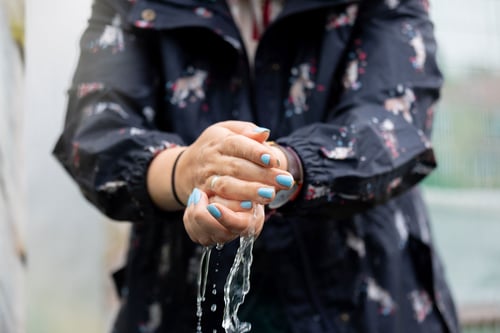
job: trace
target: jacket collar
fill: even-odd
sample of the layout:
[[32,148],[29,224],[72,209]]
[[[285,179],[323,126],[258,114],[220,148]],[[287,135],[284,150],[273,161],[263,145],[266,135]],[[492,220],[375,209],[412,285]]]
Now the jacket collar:
[[[195,26],[206,27],[215,27],[222,20],[226,21],[226,25],[230,22],[234,29],[236,27],[232,21],[232,16],[229,8],[225,0],[137,0],[128,18],[129,22],[139,27],[165,29]],[[283,9],[276,19],[277,21],[287,17],[307,11],[336,6],[348,3],[359,2],[359,0],[286,0]],[[155,14],[154,19],[146,20],[142,15],[144,10],[154,10]],[[200,21],[200,17],[205,19]]]
[[[166,30],[184,28],[205,28],[210,30],[219,35],[234,48],[241,52],[243,48],[242,43],[238,29],[234,22],[229,8],[225,0],[136,0],[127,18],[127,20],[130,24],[139,28],[147,29]],[[359,2],[359,0],[286,0],[283,8],[277,18],[273,21],[272,26],[288,17],[305,12],[318,9],[338,6],[343,4]]]

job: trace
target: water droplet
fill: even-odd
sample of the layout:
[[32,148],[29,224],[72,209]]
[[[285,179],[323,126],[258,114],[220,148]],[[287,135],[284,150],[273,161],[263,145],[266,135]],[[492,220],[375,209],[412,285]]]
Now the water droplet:
[[217,305],[216,304],[212,304],[210,309],[211,309],[212,312],[215,312],[217,308]]

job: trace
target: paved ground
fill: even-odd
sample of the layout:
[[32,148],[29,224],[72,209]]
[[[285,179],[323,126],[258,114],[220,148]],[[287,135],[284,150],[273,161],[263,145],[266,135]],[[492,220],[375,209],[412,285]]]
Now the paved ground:
[[430,206],[437,246],[440,250],[447,268],[447,273],[453,290],[459,303],[500,302],[500,190],[450,190],[431,188],[426,188],[424,193]]

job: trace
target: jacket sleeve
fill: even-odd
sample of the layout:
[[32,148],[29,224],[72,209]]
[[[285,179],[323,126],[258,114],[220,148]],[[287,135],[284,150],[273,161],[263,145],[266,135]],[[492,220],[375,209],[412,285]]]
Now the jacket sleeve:
[[92,15],[80,42],[80,57],[69,93],[67,112],[64,129],[54,149],[53,153],[79,186],[85,197],[110,218],[117,220],[139,221],[161,215],[148,195],[145,178],[147,167],[154,156],[160,151],[184,143],[180,137],[168,132],[168,128],[159,129],[155,124],[160,103],[158,96],[159,79],[158,73],[153,70],[155,52],[151,48],[155,43],[147,43],[151,35],[144,35],[126,24],[126,16],[130,5],[128,1],[96,0],[92,8]]
[[387,1],[369,0],[360,5],[343,63],[336,79],[343,92],[329,111],[324,122],[312,124],[276,141],[294,149],[301,160],[304,168],[304,182],[299,198],[283,207],[296,213],[313,211],[339,216],[347,216],[382,203],[415,185],[433,170],[436,164],[430,140],[433,106],[439,96],[442,78],[435,59],[436,46],[431,22],[424,1],[418,0]]

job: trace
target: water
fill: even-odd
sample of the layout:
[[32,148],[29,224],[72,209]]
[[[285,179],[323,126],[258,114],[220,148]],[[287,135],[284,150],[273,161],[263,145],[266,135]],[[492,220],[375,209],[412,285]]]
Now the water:
[[238,315],[239,308],[244,301],[246,295],[250,289],[250,277],[251,265],[253,260],[253,256],[252,252],[255,239],[255,223],[265,213],[262,205],[254,204],[254,210],[249,226],[248,235],[240,237],[240,244],[225,284],[224,289],[224,301],[225,305],[222,325],[226,333],[243,333],[251,331],[251,324],[247,322],[240,322]]
[[205,296],[207,280],[209,267],[210,257],[212,247],[204,247],[203,250],[200,261],[200,267],[198,279],[197,302],[197,310],[196,315],[198,319],[197,324],[196,333],[202,333],[202,328],[201,323],[203,312],[202,307],[202,303],[205,299]]
[[[251,331],[251,324],[246,322],[241,322],[237,316],[239,308],[243,303],[246,295],[250,289],[250,274],[253,257],[252,251],[255,238],[255,224],[257,220],[263,216],[264,212],[263,206],[255,204],[253,214],[249,222],[248,235],[240,237],[240,244],[225,284],[224,289],[224,300],[225,306],[222,326],[226,333],[245,333]],[[200,261],[200,266],[198,282],[197,305],[197,310],[196,314],[198,319],[196,333],[202,333],[202,303],[205,299],[206,288],[210,258],[212,247],[204,247]],[[217,295],[216,284],[212,284],[212,295]],[[214,313],[217,309],[217,305],[212,303],[210,310]],[[221,251],[224,245],[219,243],[216,246],[216,250]],[[218,273],[218,261],[214,272]],[[218,332],[214,328],[213,333]]]
[[251,331],[251,324],[247,322],[240,322],[240,321],[237,315],[240,305],[243,304],[245,296],[250,291],[250,271],[253,258],[252,252],[255,236],[253,235],[240,237],[240,245],[238,249],[232,266],[224,287],[224,304],[225,302],[223,321],[222,325],[226,333],[243,333]]

